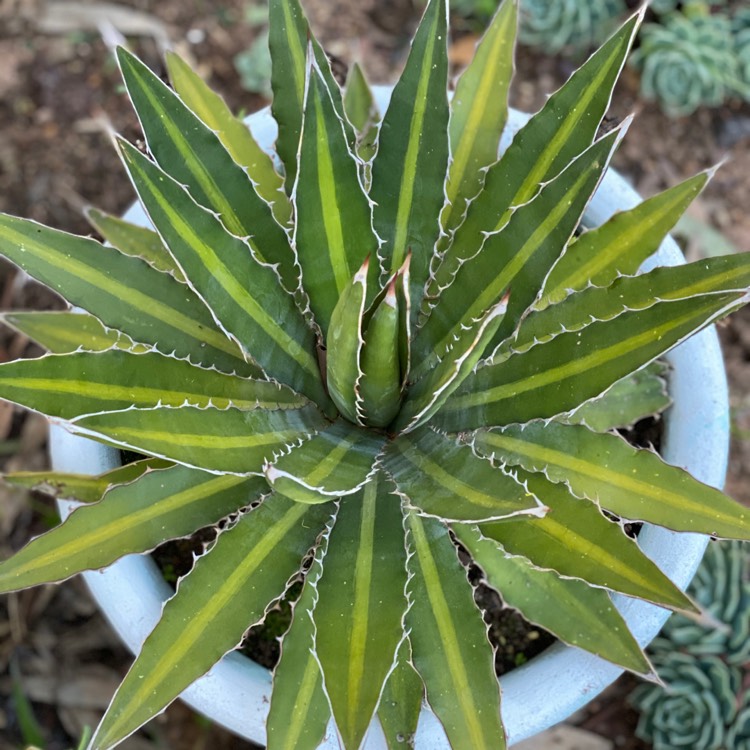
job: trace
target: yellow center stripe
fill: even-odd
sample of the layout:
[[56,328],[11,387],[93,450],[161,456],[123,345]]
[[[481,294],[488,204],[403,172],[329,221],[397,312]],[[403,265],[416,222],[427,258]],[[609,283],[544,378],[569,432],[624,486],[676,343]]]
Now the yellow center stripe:
[[[409,131],[409,140],[405,157],[398,202],[393,248],[391,272],[395,273],[403,263],[407,248],[406,244],[409,221],[412,209],[419,152],[422,137],[425,132],[425,114],[428,101],[428,92],[436,35],[433,29],[423,33],[429,33],[429,40],[424,53],[424,59],[428,64],[423,65],[416,95]],[[434,26],[437,26],[437,13]]]
[[365,660],[368,643],[368,625],[371,620],[370,603],[374,549],[374,540],[377,503],[377,481],[372,481],[365,486],[361,509],[360,535],[358,539],[355,568],[351,631],[349,638],[348,680],[347,701],[347,720],[350,728],[356,726],[360,705],[360,697],[363,687],[366,683]]
[[452,412],[475,406],[484,406],[489,402],[494,402],[517,397],[524,393],[542,388],[582,374],[604,365],[618,358],[625,356],[641,346],[658,341],[674,329],[692,320],[703,312],[699,309],[687,313],[637,335],[579,357],[529,377],[473,393],[467,393],[454,398],[444,407]]
[[83,530],[73,539],[44,554],[38,554],[24,565],[14,569],[14,577],[60,562],[63,566],[67,557],[76,557],[82,550],[101,547],[119,536],[124,536],[138,527],[178,509],[184,510],[191,504],[202,501],[215,494],[249,480],[245,478],[231,475],[220,475],[163,499],[155,499],[153,504],[136,511],[127,510],[126,514],[118,516],[88,531]]
[[[315,486],[321,483],[336,471],[344,457],[359,440],[357,434],[348,438],[340,439],[332,448],[325,458],[321,460],[317,467],[306,476],[306,483]],[[320,435],[321,441],[326,436]]]
[[[194,253],[205,268],[210,269],[213,281],[220,285],[229,298],[285,352],[296,361],[298,365],[315,379],[320,378],[317,363],[312,353],[302,346],[286,332],[284,325],[290,322],[277,320],[265,310],[239,281],[234,273],[208,243],[195,231],[195,227],[170,205],[165,196],[147,173],[132,161],[127,160],[138,173],[179,239]],[[246,349],[249,342],[245,340],[242,344]],[[232,241],[241,241],[233,237]]]
[[[314,89],[313,96],[316,124],[318,191],[322,216],[326,234],[325,243],[328,249],[330,263],[334,274],[338,295],[342,294],[354,273],[354,269],[349,267],[341,218],[342,214],[339,203],[339,198],[330,150],[327,144],[336,136],[329,136],[323,114],[320,88],[314,80],[308,84]],[[343,196],[343,200],[348,200],[348,196]]]
[[186,659],[204,636],[206,629],[220,621],[222,612],[231,610],[235,605],[236,593],[246,586],[249,579],[276,550],[284,538],[309,510],[307,506],[296,503],[248,549],[245,558],[221,581],[217,581],[218,586],[210,595],[201,608],[193,612],[193,616],[187,621],[178,638],[174,639],[147,673],[142,675],[132,696],[122,707],[116,722],[122,726],[127,725],[133,714],[149,703],[149,695],[158,693],[163,682],[169,678],[175,665]]
[[[22,391],[27,390],[49,393],[72,394],[81,396],[84,400],[121,401],[140,406],[147,404],[180,405],[187,401],[192,405],[199,406],[212,405],[217,408],[231,405],[239,409],[270,408],[277,407],[279,402],[275,400],[263,401],[253,398],[239,398],[234,395],[213,395],[204,391],[194,392],[171,390],[167,387],[153,388],[123,384],[96,382],[89,380],[82,380],[50,378],[30,378],[25,376],[18,378],[2,378],[0,369],[0,383],[9,388],[17,388]],[[6,397],[13,400],[11,395]]]
[[151,318],[179,331],[196,340],[210,345],[243,361],[235,344],[220,332],[211,329],[182,313],[164,304],[152,296],[143,293],[136,288],[119,284],[112,276],[68,255],[64,257],[56,251],[51,251],[44,245],[6,226],[3,233],[23,250],[29,250],[39,258],[82,281],[86,282],[99,291],[114,298],[121,307],[127,301],[129,307],[137,311],[139,319]]
[[[612,469],[603,464],[593,463],[556,449],[495,433],[486,433],[483,439],[490,445],[504,451],[510,451],[538,461],[545,466],[556,466],[580,475],[584,478],[593,479],[599,487],[604,489],[608,484],[622,492],[632,493],[632,502],[643,503],[653,499],[684,514],[688,513],[703,518],[709,514],[713,519],[736,523],[735,517],[714,507],[708,507],[703,499],[693,497],[689,492],[683,494],[640,480],[629,474],[625,474]],[[601,496],[608,500],[607,507],[615,507],[611,497],[607,498],[605,492],[600,492]],[[591,497],[591,501],[600,502],[600,497]],[[526,461],[521,464],[533,471]]]
[[141,90],[156,113],[166,131],[169,138],[184,160],[185,164],[207,196],[213,207],[221,216],[229,231],[240,237],[248,235],[248,228],[243,225],[230,201],[226,197],[208,169],[199,159],[200,153],[193,150],[181,130],[172,119],[162,103],[139,75],[137,79]]
[[450,607],[443,592],[441,579],[437,564],[433,556],[420,519],[412,514],[410,526],[415,544],[415,549],[423,577],[431,609],[440,637],[440,642],[435,646],[442,645],[449,673],[454,686],[452,694],[468,730],[467,747],[478,748],[486,747],[483,730],[478,718],[481,713],[476,708],[470,681],[460,648],[456,625],[452,619]]

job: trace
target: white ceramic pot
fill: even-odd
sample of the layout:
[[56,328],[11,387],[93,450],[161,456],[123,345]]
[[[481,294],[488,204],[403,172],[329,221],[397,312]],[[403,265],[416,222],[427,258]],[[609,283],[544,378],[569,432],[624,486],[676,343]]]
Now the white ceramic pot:
[[[666,416],[662,455],[667,462],[684,468],[701,481],[719,488],[723,483],[727,465],[729,416],[725,371],[715,330],[709,328],[673,350],[667,358],[674,369],[669,380],[673,404]],[[586,652],[559,643],[502,678],[502,716],[511,743],[520,741],[562,720],[588,702],[618,677],[622,670]],[[183,693],[181,698],[196,710],[245,738],[265,745],[265,720],[268,712],[271,683],[270,672],[237,653],[231,653]],[[127,646],[135,653],[157,621],[170,591],[150,557],[130,555],[103,571],[83,574],[99,606]],[[638,536],[642,548],[680,588],[686,588],[702,558],[708,539],[694,534],[678,534],[646,525]],[[51,457],[56,470],[98,474],[119,464],[118,452],[86,439],[71,436],[60,427],[52,427]],[[637,205],[641,199],[622,177],[609,170],[586,212],[585,224],[595,227],[616,212]],[[666,620],[669,612],[650,604],[616,595],[616,603],[641,645],[649,644]],[[436,717],[425,707],[420,718],[415,747],[425,750],[439,750],[450,746]],[[249,125],[263,147],[270,148],[276,137],[276,125],[267,109],[248,118]],[[649,265],[675,265],[685,261],[672,238],[665,241]],[[364,746],[368,750],[385,750],[385,742],[378,723],[374,721]],[[504,139],[505,145],[529,116],[514,112]],[[391,91],[387,88],[377,88],[376,95],[383,112]],[[331,725],[322,747],[334,749],[339,745]],[[137,205],[126,217],[141,224],[147,220]],[[63,514],[70,512],[70,504],[60,503]]]

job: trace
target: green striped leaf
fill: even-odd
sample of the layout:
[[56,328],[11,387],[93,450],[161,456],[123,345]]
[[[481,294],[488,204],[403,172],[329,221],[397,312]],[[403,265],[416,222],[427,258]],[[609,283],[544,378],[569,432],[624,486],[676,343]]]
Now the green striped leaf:
[[495,674],[493,651],[487,640],[486,626],[475,604],[472,591],[445,526],[437,520],[408,513],[407,520],[409,551],[408,565],[410,576],[407,589],[412,605],[405,616],[413,651],[413,664],[425,683],[428,703],[444,727],[453,750],[475,750],[479,748],[505,749],[506,741],[500,718],[500,688]]
[[327,385],[330,396],[343,416],[353,423],[361,423],[361,403],[357,386],[361,376],[360,361],[361,353],[364,342],[362,335],[362,322],[365,310],[365,301],[367,290],[368,267],[371,259],[366,259],[363,265],[353,277],[341,296],[333,312],[327,336]]
[[386,294],[371,317],[364,335],[364,344],[361,355],[361,365],[362,375],[359,386],[362,402],[362,410],[369,425],[376,427],[386,427],[396,415],[401,404],[402,383],[401,342],[401,337],[406,335],[400,327],[404,320],[403,311],[399,309],[399,297],[396,286],[400,277],[396,277],[388,286]]
[[318,662],[314,652],[314,625],[312,619],[312,612],[317,594],[316,587],[322,571],[322,561],[327,550],[328,536],[326,532],[318,545],[314,559],[305,577],[302,593],[294,605],[291,625],[281,642],[281,654],[273,675],[273,687],[268,718],[266,723],[267,741],[267,750],[315,750],[323,739],[331,713]]
[[324,506],[311,507],[272,497],[241,518],[236,525],[220,534],[214,546],[198,560],[190,574],[182,580],[175,596],[166,603],[161,619],[144,644],[135,662],[120,686],[91,743],[91,750],[106,750],[130,734],[169,704],[191,683],[206,672],[229,650],[238,644],[247,628],[263,618],[268,603],[279,595],[324,526],[330,513]]
[[552,422],[512,426],[477,434],[475,441],[478,449],[510,465],[518,465],[529,471],[543,471],[552,482],[564,482],[574,494],[596,502],[621,518],[651,522],[678,531],[694,532],[735,539],[746,538],[750,530],[750,512],[719,491],[699,482],[682,469],[666,464],[653,452],[634,448],[616,435],[595,433],[582,426],[564,425]]
[[342,420],[337,421],[305,442],[266,466],[264,474],[275,491],[299,502],[325,502],[338,497],[355,493],[364,485],[374,470],[374,462],[385,441],[385,437]]
[[86,503],[98,502],[110,488],[120,484],[128,484],[141,476],[148,470],[170,468],[172,463],[161,459],[143,459],[98,475],[82,475],[49,471],[31,472],[16,472],[3,475],[3,480],[12,485],[41,491],[56,497]]
[[570,415],[559,419],[569,424],[583,424],[597,432],[606,432],[615,428],[629,428],[642,419],[663,413],[670,405],[671,400],[668,394],[666,377],[668,370],[667,364],[657,361],[616,383],[598,398],[585,403]]
[[[591,585],[619,592],[673,609],[688,612],[698,611],[690,599],[672,583],[623,531],[619,524],[607,520],[597,505],[587,500],[572,496],[565,485],[552,483],[540,474],[532,475],[521,471],[518,480],[550,508],[550,512],[541,519],[514,519],[482,525],[481,530],[484,535],[500,543],[509,554],[526,558],[537,568],[554,571],[563,577],[580,579]],[[479,450],[485,445],[480,442]]]
[[401,266],[411,249],[411,294],[415,302],[414,313],[418,310],[439,230],[438,217],[444,202],[444,183],[449,154],[448,135],[449,110],[446,90],[448,70],[447,53],[447,17],[446,0],[431,0],[416,34],[404,72],[395,87],[379,133],[378,148],[372,167],[371,197],[376,205],[373,212],[375,229],[384,242],[382,249],[386,272],[395,273]]
[[107,327],[121,331],[140,343],[152,345],[164,353],[189,358],[194,362],[245,375],[259,375],[259,369],[245,360],[238,346],[217,328],[211,315],[202,302],[183,285],[168,274],[158,272],[140,259],[129,257],[96,241],[47,228],[35,222],[0,214],[0,253],[36,279],[60,294],[72,305],[79,306],[98,318]]
[[513,71],[513,61],[518,10],[515,0],[505,0],[500,6],[478,46],[471,62],[459,79],[452,99],[449,133],[452,159],[450,164],[446,186],[447,201],[441,214],[441,227],[447,233],[452,233],[464,217],[468,203],[482,190],[485,169],[497,161],[500,137],[506,124],[508,108],[508,90]]
[[312,405],[301,409],[272,410],[258,409],[247,411],[231,408],[226,409],[187,407],[162,407],[148,409],[135,409],[91,415],[77,419],[69,426],[75,433],[91,436],[105,436],[108,442],[193,467],[212,471],[243,475],[262,474],[264,464],[292,443],[304,439],[325,425],[325,419]]
[[255,247],[228,233],[217,218],[209,211],[201,210],[179,184],[127,143],[119,142],[123,159],[148,214],[187,277],[190,285],[212,312],[220,325],[271,377],[294,388],[322,406],[329,402],[323,386],[315,353],[315,336],[291,297],[281,286],[275,270],[261,262],[254,253]]
[[110,244],[124,254],[142,259],[158,270],[171,273],[179,281],[184,281],[184,277],[174,260],[156,232],[129,222],[91,207],[85,210],[86,218],[94,229]]
[[132,406],[144,407],[189,405],[203,407],[250,409],[300,408],[306,404],[306,400],[287,388],[271,382],[245,379],[194,366],[187,361],[165,356],[155,352],[140,354],[112,350],[107,352],[48,355],[39,359],[23,360],[0,364],[0,388],[5,399],[50,416],[68,419],[91,413],[122,410]]
[[388,750],[401,750],[413,746],[424,694],[424,684],[411,663],[411,646],[409,640],[405,637],[398,651],[396,665],[386,681],[377,714],[385,737]]
[[494,467],[491,462],[474,454],[471,448],[428,428],[424,428],[407,435],[400,436],[389,445],[383,457],[384,468],[390,473],[407,504],[421,513],[457,521],[476,521],[525,514],[542,515],[544,510],[537,498],[512,476],[499,468]]
[[659,301],[683,300],[700,295],[721,294],[733,291],[742,292],[750,288],[750,256],[740,254],[706,259],[675,267],[661,268],[633,277],[620,277],[607,287],[588,288],[542,310],[532,312],[522,322],[514,339],[498,350],[493,357],[493,362],[499,362],[511,352],[525,351],[540,342],[547,341],[560,333],[580,330],[590,324],[593,310],[599,321],[613,319],[624,313],[649,308]]
[[468,326],[458,324],[452,336],[453,343],[441,361],[421,379],[409,388],[405,401],[393,425],[393,429],[399,431],[408,431],[428,421],[443,405],[469,375],[479,360],[501,324],[507,305],[506,296],[482,317]]
[[313,614],[315,625],[315,648],[322,669],[325,687],[343,746],[347,748],[359,748],[379,702],[385,681],[395,662],[397,648],[404,635],[403,619],[407,604],[404,592],[407,577],[403,519],[399,501],[383,474],[374,477],[356,496],[342,499],[332,532],[318,587],[318,598]]
[[230,475],[217,476],[179,466],[156,471],[150,470],[129,484],[111,489],[101,501],[79,507],[59,526],[29,542],[24,548],[0,565],[0,593],[45,583],[61,581],[83,571],[103,568],[127,554],[150,551],[165,541],[189,535],[198,528],[214,524],[227,515],[256,500],[265,489],[265,483],[259,478],[247,479]]
[[275,217],[283,226],[290,222],[291,215],[291,204],[283,190],[283,179],[276,171],[271,157],[260,147],[247,126],[242,120],[234,116],[222,97],[215,93],[189,65],[175,53],[168,51],[166,55],[166,63],[172,85],[181,99],[218,137],[236,163],[243,167],[253,183],[257,192],[271,207]]
[[652,676],[653,669],[607,592],[589,586],[581,581],[562,578],[554,572],[537,569],[522,558],[506,555],[496,542],[482,536],[479,529],[460,524],[454,531],[459,541],[467,548],[474,562],[482,568],[486,582],[501,594],[504,604],[521,612],[525,619],[545,629],[567,644],[579,647],[642,676]]
[[83,312],[53,311],[21,311],[0,314],[0,321],[56,355],[81,351],[104,351],[114,348],[141,353],[150,349],[142,344],[135,344],[131,338],[124,334],[106,327],[95,317]]
[[501,159],[487,171],[483,190],[470,205],[465,220],[455,234],[451,245],[446,252],[435,276],[431,280],[425,297],[436,299],[441,289],[447,286],[464,260],[474,255],[482,246],[485,233],[498,231],[510,218],[512,207],[519,206],[531,199],[540,186],[559,174],[569,163],[591,145],[603,117],[609,106],[612,91],[626,58],[643,13],[632,16],[586,63],[576,70],[566,84],[548,99],[545,105],[516,135]]
[[615,382],[664,353],[688,336],[745,303],[747,298],[737,293],[698,296],[684,300],[657,303],[646,310],[627,312],[609,321],[597,321],[578,331],[563,334],[499,363],[480,368],[466,379],[461,387],[446,403],[436,421],[442,429],[452,431],[507,424],[551,417],[574,409],[584,402],[600,394]]
[[537,297],[547,275],[575,230],[586,206],[605,170],[612,152],[620,137],[620,131],[613,131],[589,148],[557,177],[546,185],[533,200],[517,209],[508,223],[501,231],[487,238],[480,252],[465,262],[458,271],[450,286],[442,290],[440,297],[414,341],[415,358],[421,363],[412,375],[416,378],[427,370],[450,344],[456,326],[481,315],[507,291],[511,290],[506,313],[494,337],[495,345],[512,334],[521,318]]
[[597,286],[608,286],[621,275],[634,275],[642,263],[657,250],[662,241],[706,184],[711,176],[711,172],[703,172],[643,202],[634,209],[617,213],[600,227],[585,232],[567,248],[545,282],[543,302],[550,303],[561,300],[572,290],[580,290],[590,284]]
[[291,191],[296,175],[298,150],[302,128],[303,110],[305,95],[306,55],[309,44],[331,95],[337,112],[344,122],[350,147],[355,148],[355,133],[344,116],[344,107],[341,93],[331,71],[327,56],[312,33],[298,0],[269,0],[269,46],[272,60],[271,83],[273,91],[272,112],[279,129],[276,149],[284,165],[287,189]]
[[274,218],[271,208],[256,191],[244,169],[233,158],[216,133],[185,105],[179,97],[138,59],[120,47],[117,56],[128,93],[141,123],[149,150],[161,168],[187,189],[198,203],[216,214],[229,232],[238,237],[253,237],[255,246],[262,249],[258,256],[265,262],[278,265],[279,274],[288,290],[296,290],[299,281],[287,233]]
[[[299,169],[293,195],[296,211],[294,243],[301,268],[303,286],[309,297],[311,309],[325,339],[335,306],[355,273],[367,257],[375,258],[379,243],[372,228],[372,209],[360,179],[357,161],[349,149],[343,123],[335,107],[318,65],[312,60],[308,70],[305,109],[299,153]],[[368,272],[368,292],[371,300],[377,290],[378,264],[373,261]]]

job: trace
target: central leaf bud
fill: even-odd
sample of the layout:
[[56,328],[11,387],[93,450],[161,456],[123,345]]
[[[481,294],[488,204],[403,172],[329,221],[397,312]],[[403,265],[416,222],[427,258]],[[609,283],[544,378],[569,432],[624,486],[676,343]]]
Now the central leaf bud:
[[370,305],[366,306],[369,263],[368,257],[342,293],[333,312],[327,335],[327,382],[330,395],[342,415],[354,423],[379,428],[386,427],[398,414],[401,403],[408,370],[409,352],[409,327],[408,259],[402,267],[375,296]]

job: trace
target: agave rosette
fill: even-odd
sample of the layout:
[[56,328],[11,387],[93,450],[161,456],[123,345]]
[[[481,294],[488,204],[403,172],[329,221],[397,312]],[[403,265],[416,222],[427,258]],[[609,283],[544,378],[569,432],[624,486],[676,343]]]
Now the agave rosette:
[[171,89],[130,53],[118,54],[127,89],[143,126],[149,156],[118,140],[123,161],[154,230],[140,228],[93,210],[89,218],[110,244],[66,234],[19,218],[0,216],[0,252],[83,311],[14,313],[3,318],[51,351],[43,357],[0,365],[0,395],[65,423],[71,432],[142,453],[144,458],[100,477],[47,474],[15,475],[12,482],[45,486],[83,503],[68,519],[0,565],[3,591],[59,580],[216,524],[219,536],[180,582],[98,728],[91,748],[110,748],[154,716],[231,649],[298,577],[305,579],[275,673],[267,730],[269,748],[316,747],[332,714],[343,746],[357,749],[376,714],[392,747],[412,734],[424,699],[437,715],[454,747],[504,747],[499,688],[484,622],[456,549],[462,545],[508,604],[563,640],[642,675],[653,670],[609,598],[613,590],[690,614],[697,606],[659,571],[611,516],[738,539],[750,532],[745,512],[726,496],[621,439],[612,429],[665,406],[656,357],[747,301],[750,263],[741,255],[635,275],[709,177],[702,173],[587,232],[577,228],[624,129],[596,136],[640,18],[635,15],[598,50],[520,131],[498,161],[498,147],[505,122],[518,6],[503,3],[449,102],[446,0],[430,1],[381,123],[361,70],[355,68],[341,92],[296,0],[271,0],[270,31],[278,161],[267,155],[215,94],[178,58],[170,55]]

